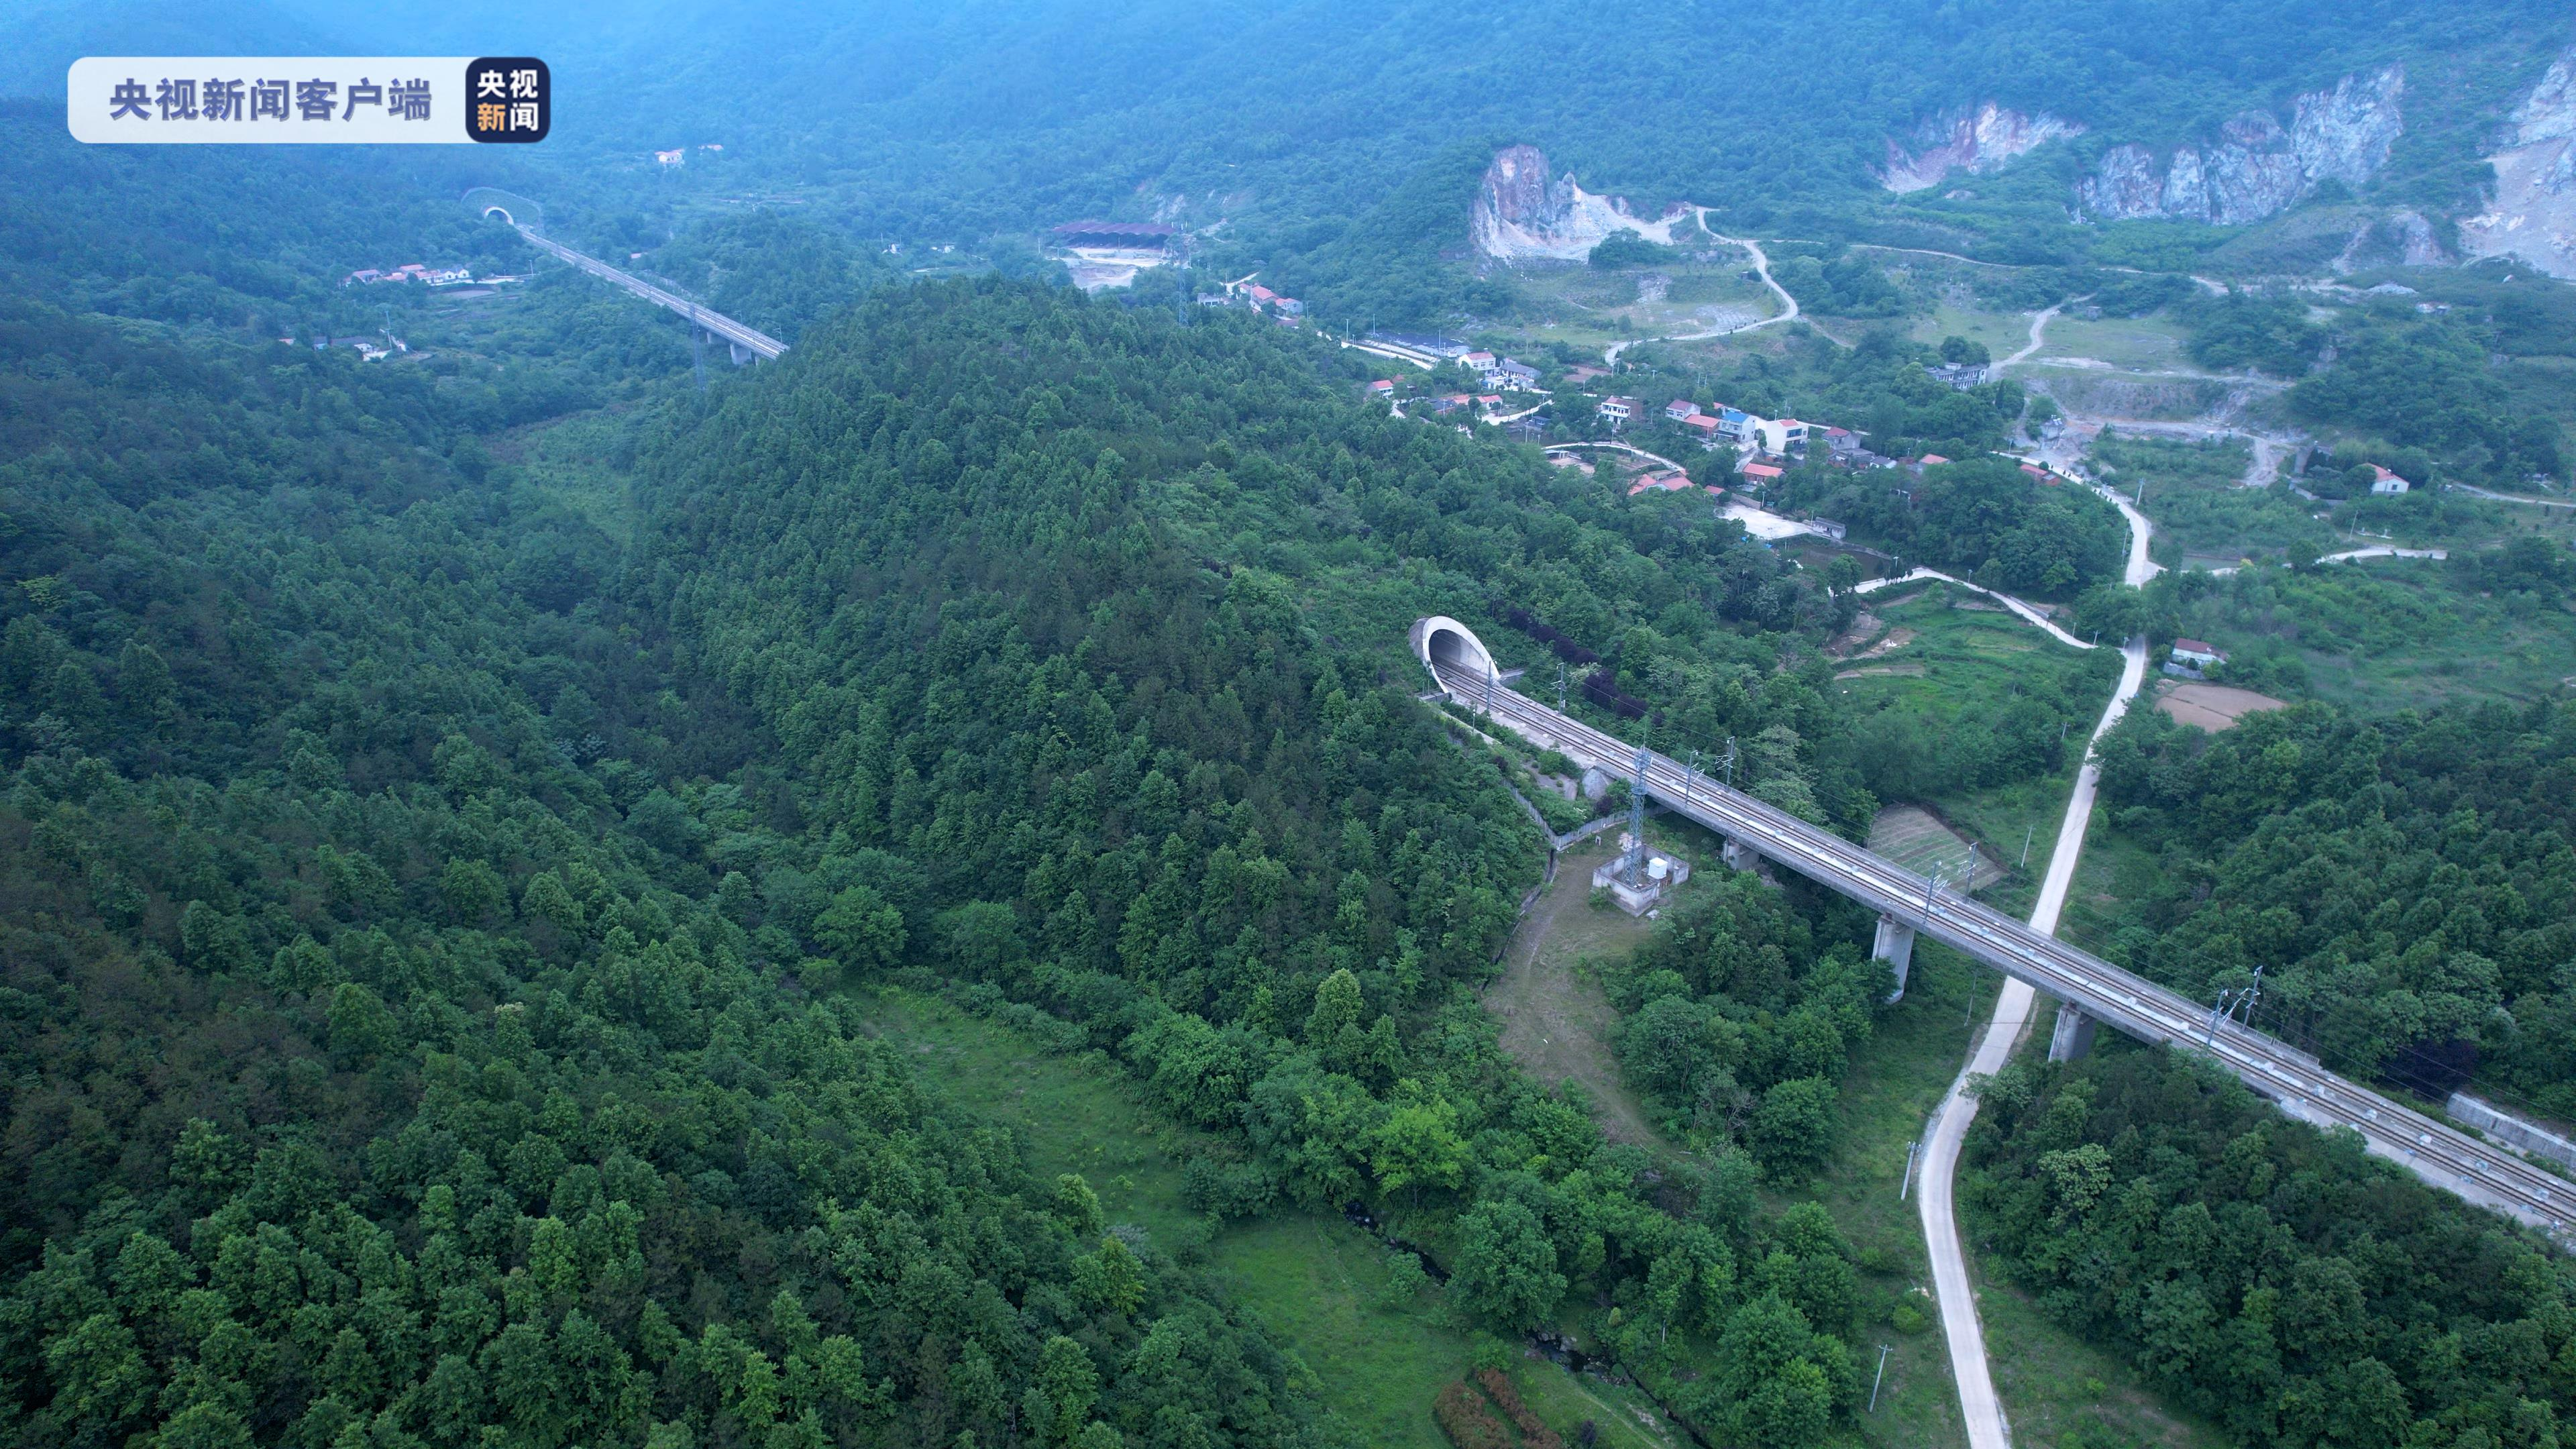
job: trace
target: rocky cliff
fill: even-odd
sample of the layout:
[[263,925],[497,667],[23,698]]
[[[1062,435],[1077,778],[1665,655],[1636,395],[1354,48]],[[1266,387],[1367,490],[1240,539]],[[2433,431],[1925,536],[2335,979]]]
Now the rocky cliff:
[[2576,278],[2576,46],[2561,54],[2517,106],[2490,160],[2499,183],[2490,209],[2459,224],[2462,248],[2473,256],[2509,255],[2521,257],[2557,277]]
[[2392,66],[2366,77],[2345,76],[2331,89],[2296,96],[2288,128],[2270,113],[2249,110],[2226,122],[2215,137],[2197,145],[2182,145],[2163,158],[2135,143],[2112,148],[2076,187],[2079,212],[2099,220],[2164,217],[2240,226],[2272,215],[2301,200],[2329,177],[2356,189],[2378,172],[2402,128],[2403,68]]
[[1676,206],[1652,221],[1632,214],[1626,199],[1586,193],[1571,174],[1553,175],[1546,155],[1532,146],[1516,145],[1497,153],[1480,184],[1471,224],[1475,246],[1482,255],[1501,260],[1583,260],[1594,246],[1617,230],[1634,230],[1653,242],[1671,244],[1673,223],[1689,214]]
[[1888,190],[1902,194],[1933,187],[1954,171],[1983,175],[2050,141],[2082,134],[2082,125],[2045,114],[2033,115],[1997,106],[1991,100],[1971,111],[1942,114],[1925,121],[1910,138],[1917,149],[1910,151],[1893,138],[1888,139],[1886,159],[1876,176]]

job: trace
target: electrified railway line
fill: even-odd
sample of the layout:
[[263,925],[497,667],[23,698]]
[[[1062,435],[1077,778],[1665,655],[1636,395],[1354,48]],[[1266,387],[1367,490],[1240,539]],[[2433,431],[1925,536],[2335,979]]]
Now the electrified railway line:
[[[1643,780],[1648,796],[1746,848],[1880,912],[1887,921],[1940,941],[2136,1038],[2179,1046],[2214,1058],[2290,1115],[2320,1126],[2353,1128],[2372,1152],[2469,1201],[2497,1209],[2564,1240],[2576,1211],[2576,1185],[2324,1069],[2312,1056],[2022,923],[1658,753],[1647,751]],[[1431,675],[1452,700],[1606,770],[1625,775],[1635,769],[1637,747],[1504,687],[1486,667],[1438,657],[1437,646],[1425,645]]]

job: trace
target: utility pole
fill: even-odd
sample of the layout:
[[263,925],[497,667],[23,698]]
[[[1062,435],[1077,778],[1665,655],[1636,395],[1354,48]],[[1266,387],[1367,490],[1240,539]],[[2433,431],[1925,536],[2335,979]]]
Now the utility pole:
[[1883,1382],[1884,1368],[1891,1347],[1882,1344],[1880,1357],[1869,1403],[1869,1412],[1874,1413],[1875,1401]]
[[1493,694],[1496,681],[1496,670],[1489,660],[1487,673],[1484,683],[1484,712],[1490,721],[1493,716]]
[[1699,771],[1701,752],[1695,748],[1689,753],[1689,767],[1684,779],[1686,803],[1692,798],[1692,788],[1694,780]]
[[2029,850],[2035,831],[2035,826],[2026,826],[2026,834],[2025,845],[2021,854],[2020,863],[2020,868],[2026,869]]
[[1900,1191],[1900,1202],[1904,1201],[1910,1191],[1910,1181],[1921,1143],[1919,1139],[1909,1144],[1909,1151],[1904,1176],[1901,1180]]
[[1729,736],[1723,765],[1726,786],[1733,789],[1732,776],[1736,755],[1736,742],[1734,736]]
[[1557,697],[1557,709],[1560,714],[1565,712],[1567,705],[1567,667],[1561,660],[1557,667],[1556,691]]

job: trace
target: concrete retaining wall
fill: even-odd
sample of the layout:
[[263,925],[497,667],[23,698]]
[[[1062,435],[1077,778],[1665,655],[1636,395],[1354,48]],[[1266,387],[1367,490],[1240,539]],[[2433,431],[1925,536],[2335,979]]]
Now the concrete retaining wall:
[[2447,1101],[2447,1113],[2457,1122],[2473,1127],[2493,1140],[2570,1167],[2576,1167],[2576,1142],[2505,1113],[2482,1100],[2463,1093],[2453,1093]]

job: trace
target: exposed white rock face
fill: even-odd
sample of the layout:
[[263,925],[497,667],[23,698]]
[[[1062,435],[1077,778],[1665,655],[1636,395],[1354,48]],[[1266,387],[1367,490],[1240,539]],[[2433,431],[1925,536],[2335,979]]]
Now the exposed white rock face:
[[2488,157],[2499,179],[2494,204],[2483,214],[2460,222],[2462,248],[2472,256],[2511,255],[2521,257],[2554,276],[2576,278],[2576,46],[2559,56],[2517,108],[2498,151]]
[[1498,152],[1481,182],[1470,228],[1479,253],[1499,260],[1584,260],[1594,246],[1619,230],[1634,230],[1653,243],[1672,244],[1672,223],[1688,214],[1676,206],[1652,221],[1632,214],[1625,199],[1583,192],[1571,174],[1552,177],[1547,157],[1533,146],[1517,145]]
[[2368,77],[2346,76],[2331,90],[2304,93],[2295,99],[2292,124],[2285,130],[2271,114],[2250,110],[2230,119],[2207,146],[2180,145],[2161,164],[2144,146],[2122,145],[2104,154],[2093,173],[2077,184],[2077,206],[2084,215],[2105,220],[2163,216],[2231,226],[2261,220],[2297,202],[2328,177],[2358,188],[2384,165],[2402,126],[2403,69],[2393,65]]
[[1918,127],[1912,138],[1919,149],[1910,152],[1893,139],[1888,139],[1886,160],[1877,177],[1888,190],[1902,194],[1931,188],[1955,171],[1984,175],[2047,142],[2082,134],[2082,125],[2043,113],[2035,116],[1987,102],[1972,111],[1935,116]]

